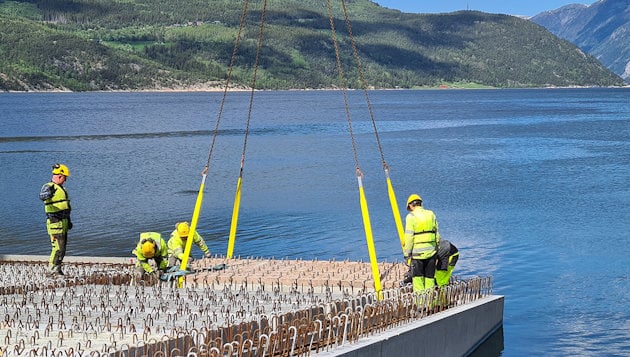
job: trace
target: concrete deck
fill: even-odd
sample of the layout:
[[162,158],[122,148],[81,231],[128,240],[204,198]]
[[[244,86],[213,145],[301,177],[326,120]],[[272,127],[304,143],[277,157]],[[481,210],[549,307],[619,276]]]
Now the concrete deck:
[[[504,297],[492,295],[490,279],[485,282],[457,282],[446,291],[451,307],[443,311],[418,314],[410,287],[400,288],[398,283],[407,269],[403,263],[379,263],[383,286],[387,291],[384,306],[373,300],[373,281],[369,262],[322,261],[252,258],[226,260],[220,257],[195,261],[191,266],[199,272],[186,276],[186,295],[171,284],[139,287],[129,278],[136,260],[132,257],[85,257],[69,256],[64,259],[66,277],[52,277],[47,274],[48,256],[0,255],[0,268],[4,273],[0,292],[6,301],[29,300],[28,306],[6,306],[9,319],[0,324],[0,357],[21,349],[24,353],[34,350],[62,353],[89,344],[94,351],[108,352],[113,347],[129,346],[128,352],[139,350],[148,341],[172,334],[169,347],[179,341],[179,334],[172,333],[205,326],[209,328],[234,327],[268,318],[311,315],[297,312],[311,310],[315,305],[327,314],[310,317],[330,328],[324,331],[313,329],[312,325],[300,325],[301,337],[319,336],[320,348],[310,354],[328,356],[465,356],[471,353],[494,332],[502,327]],[[337,325],[329,319],[346,314],[348,326]],[[219,270],[208,269],[225,262],[226,268]],[[350,341],[342,336],[346,328]],[[341,334],[329,340],[329,333]],[[81,298],[64,299],[67,295]],[[352,307],[353,312],[347,312],[346,307]]]

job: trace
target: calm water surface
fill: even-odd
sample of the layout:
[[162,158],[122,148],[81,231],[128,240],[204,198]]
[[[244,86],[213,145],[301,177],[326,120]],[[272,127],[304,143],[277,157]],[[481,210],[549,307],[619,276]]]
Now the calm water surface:
[[[406,196],[417,191],[438,217],[443,237],[456,244],[462,254],[456,270],[462,276],[493,275],[497,294],[506,295],[501,356],[551,355],[620,356],[630,353],[629,265],[630,215],[630,89],[557,89],[535,90],[374,91],[369,93],[385,158],[403,215]],[[222,93],[102,93],[0,94],[0,180],[4,194],[0,210],[0,254],[49,254],[42,204],[36,197],[42,184],[50,179],[50,165],[55,162],[67,163],[72,172],[67,184],[74,208],[68,255],[129,256],[140,231],[170,232],[177,221],[190,220],[201,178],[200,173],[207,160]],[[353,153],[342,95],[338,92],[263,92],[255,94],[244,168],[241,208],[235,254],[243,256],[369,260],[363,231]],[[216,140],[198,228],[214,253],[225,254],[236,182],[239,172],[249,93],[229,93]],[[400,248],[389,206],[381,158],[362,92],[350,92],[350,110],[359,166],[363,174],[378,260],[401,260]]]

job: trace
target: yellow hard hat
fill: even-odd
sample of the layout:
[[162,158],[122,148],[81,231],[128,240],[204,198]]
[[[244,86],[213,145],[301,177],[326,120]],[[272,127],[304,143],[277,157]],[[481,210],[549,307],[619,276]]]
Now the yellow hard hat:
[[410,204],[415,201],[419,201],[422,202],[422,197],[417,194],[412,194],[408,197],[407,202],[407,207],[406,205],[407,210],[410,210]]
[[62,175],[68,177],[70,176],[70,172],[68,167],[66,165],[57,163],[52,166],[52,174],[57,175]]
[[156,248],[156,243],[151,239],[144,239],[141,243],[141,249],[142,255],[146,258],[152,258],[155,256]]
[[179,238],[184,238],[188,237],[190,229],[188,223],[186,222],[181,222],[176,225],[176,227],[178,234],[181,237]]

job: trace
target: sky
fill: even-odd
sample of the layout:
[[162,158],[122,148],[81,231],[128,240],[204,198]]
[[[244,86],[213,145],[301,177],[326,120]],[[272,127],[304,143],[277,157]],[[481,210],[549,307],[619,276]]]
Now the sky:
[[590,5],[598,1],[595,0],[585,1],[583,0],[371,0],[384,7],[410,13],[442,13],[463,10],[476,10],[491,13],[497,13],[521,16],[533,16],[545,11],[554,10],[563,6],[571,4],[581,4]]

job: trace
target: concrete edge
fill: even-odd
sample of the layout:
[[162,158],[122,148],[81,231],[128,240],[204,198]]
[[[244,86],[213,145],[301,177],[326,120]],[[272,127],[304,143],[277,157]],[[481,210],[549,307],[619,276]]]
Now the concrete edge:
[[504,296],[492,295],[464,305],[458,306],[405,325],[360,340],[356,343],[337,347],[327,352],[320,352],[317,356],[374,357],[413,355],[424,356],[468,356],[503,325],[503,316]]

